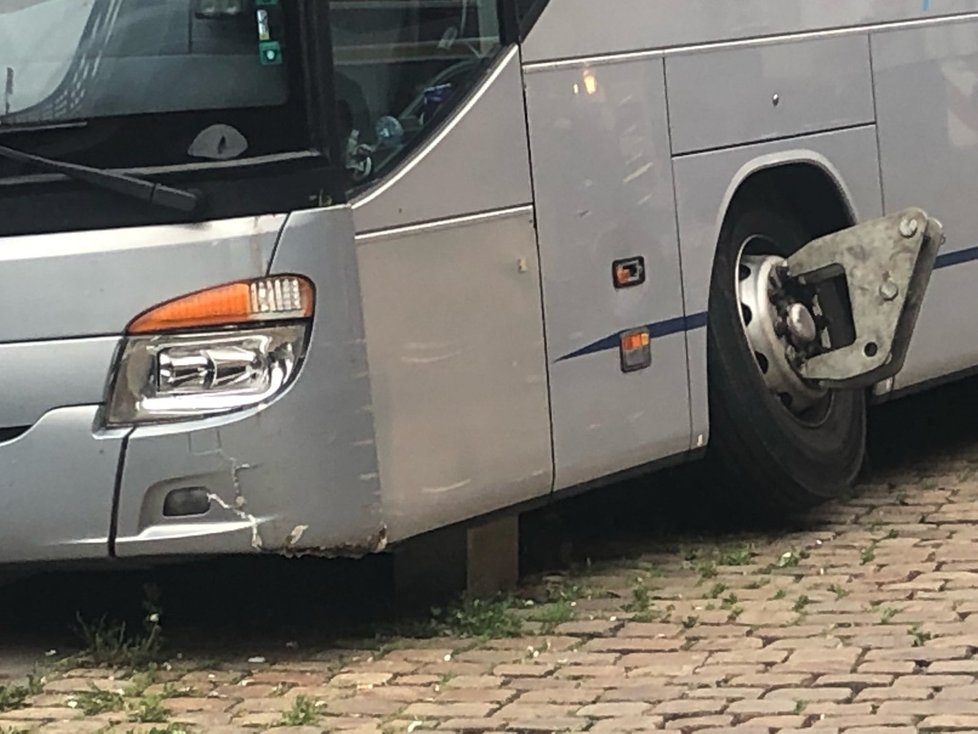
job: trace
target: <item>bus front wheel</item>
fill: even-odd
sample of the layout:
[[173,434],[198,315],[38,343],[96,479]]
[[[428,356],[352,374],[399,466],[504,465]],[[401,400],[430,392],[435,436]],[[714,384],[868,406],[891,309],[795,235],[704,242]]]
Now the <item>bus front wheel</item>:
[[785,208],[773,206],[764,200],[742,200],[729,210],[720,235],[712,276],[708,322],[708,370],[711,429],[708,463],[727,506],[765,517],[783,516],[802,511],[850,491],[861,468],[865,454],[866,406],[864,391],[823,389],[804,380],[795,369],[793,358],[804,339],[816,338],[812,326],[827,323],[826,317],[842,307],[840,295],[830,291],[806,294],[784,289],[778,278],[783,259],[814,239],[812,233]]

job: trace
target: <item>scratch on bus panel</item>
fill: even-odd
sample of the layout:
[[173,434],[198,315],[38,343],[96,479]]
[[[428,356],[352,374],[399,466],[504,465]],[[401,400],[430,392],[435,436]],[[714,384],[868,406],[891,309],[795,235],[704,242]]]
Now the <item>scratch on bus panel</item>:
[[628,184],[639,178],[648,172],[654,167],[654,163],[647,163],[636,170],[624,178],[623,183]]
[[[280,551],[282,555],[289,558],[313,557],[330,559],[335,558],[358,559],[371,554],[384,552],[388,543],[388,530],[386,525],[381,524],[377,532],[365,538],[362,543],[349,543],[332,546],[309,547],[298,549],[289,546]],[[292,533],[297,533],[302,526],[298,526]]]
[[429,494],[442,494],[461,489],[471,484],[473,480],[471,479],[467,479],[456,483],[440,487],[430,487],[422,488],[422,492]]
[[214,492],[207,493],[209,500],[235,515],[250,525],[252,533],[251,545],[256,550],[262,550],[263,542],[259,530],[259,520],[252,514],[246,511],[247,500],[243,492],[241,481],[241,473],[256,467],[252,464],[241,463],[235,458],[229,455],[224,448],[220,430],[215,433],[217,446],[213,452],[219,455],[228,465],[230,471],[232,487],[234,492],[234,501],[233,506]]
[[251,545],[256,550],[263,550],[263,544],[259,529],[259,520],[255,516],[241,509],[232,506],[217,494],[210,492],[207,496],[210,501],[216,504],[249,524],[251,528]]
[[451,346],[451,342],[442,341],[434,342],[420,342],[412,341],[404,344],[405,349],[420,350],[429,350],[442,349]]
[[297,525],[290,533],[286,543],[286,548],[294,548],[300,541],[305,532],[309,529],[309,525]]
[[348,544],[330,547],[324,546],[317,549],[303,551],[289,555],[310,555],[328,558],[348,558],[357,559],[373,553],[382,553],[388,545],[388,530],[386,524],[381,524],[377,533],[366,538],[364,543]]
[[405,356],[401,357],[401,361],[406,364],[413,364],[420,365],[431,364],[451,360],[462,355],[465,350],[457,350],[446,354],[429,357],[411,357]]

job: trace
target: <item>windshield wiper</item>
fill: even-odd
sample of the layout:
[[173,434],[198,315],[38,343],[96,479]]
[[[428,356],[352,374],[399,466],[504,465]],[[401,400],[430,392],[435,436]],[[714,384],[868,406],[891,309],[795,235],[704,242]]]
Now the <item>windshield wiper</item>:
[[40,170],[62,174],[72,179],[88,183],[94,186],[155,205],[189,213],[195,211],[200,204],[202,198],[196,193],[156,183],[129,175],[87,166],[50,159],[0,145],[0,157],[28,165]]

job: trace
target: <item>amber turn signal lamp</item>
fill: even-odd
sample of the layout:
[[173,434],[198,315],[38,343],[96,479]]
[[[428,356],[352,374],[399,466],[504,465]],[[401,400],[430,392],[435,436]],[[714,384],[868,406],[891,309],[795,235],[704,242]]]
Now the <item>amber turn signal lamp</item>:
[[286,275],[227,284],[184,296],[155,307],[134,319],[127,328],[129,334],[143,334],[205,327],[239,325],[270,321],[311,318],[314,312],[314,289],[310,281],[300,276]]

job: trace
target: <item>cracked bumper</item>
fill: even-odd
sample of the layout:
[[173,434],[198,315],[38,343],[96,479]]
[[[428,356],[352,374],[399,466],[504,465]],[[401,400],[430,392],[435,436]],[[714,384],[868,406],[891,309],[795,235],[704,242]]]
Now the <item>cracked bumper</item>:
[[[4,345],[0,367],[8,393],[0,423],[24,432],[0,432],[0,563],[141,557],[267,552],[356,556],[383,548],[385,538],[352,219],[349,207],[333,207],[253,222],[214,223],[201,227],[161,227],[98,236],[113,245],[113,268],[78,265],[63,269],[92,249],[107,262],[110,257],[82,238],[82,254],[72,250],[76,236],[55,238],[66,257],[40,259],[41,264],[62,263],[48,282],[83,283],[92,293],[101,289],[88,280],[91,272],[128,273],[140,266],[150,272],[171,261],[174,277],[150,288],[109,289],[84,318],[65,309],[50,312],[43,327],[66,338]],[[99,413],[118,338],[82,338],[75,333],[112,332],[151,304],[207,286],[246,277],[277,273],[304,275],[316,284],[316,312],[301,370],[289,387],[268,404],[222,417],[107,431],[101,428]],[[195,516],[167,517],[162,509],[168,491],[185,488],[203,489],[210,500],[207,511]],[[3,284],[20,299],[33,298],[33,286],[17,292],[17,276],[8,275]],[[40,267],[33,254],[38,249],[33,241],[22,250],[34,269]],[[9,339],[17,336],[18,320],[10,317],[5,325]]]
[[[119,493],[115,554],[120,557],[225,554],[263,552],[332,554],[347,548],[365,553],[376,549],[379,517],[372,442],[362,443],[363,435],[372,433],[372,422],[351,397],[357,393],[351,386],[316,390],[314,376],[304,372],[286,395],[269,406],[239,414],[186,424],[135,429],[127,440]],[[169,492],[181,489],[204,489],[211,501],[205,514],[181,517],[164,516],[164,501]],[[321,416],[346,414],[344,424],[329,425]],[[315,368],[314,359],[304,369]]]
[[[351,221],[347,209],[293,213],[283,231],[272,270],[308,276],[316,285],[317,308],[304,361],[297,378],[283,394],[267,405],[222,417],[163,426],[136,428],[127,439],[119,492],[114,550],[118,557],[191,555],[266,552],[332,555],[360,555],[381,549],[385,542],[371,405]],[[207,513],[190,517],[166,517],[163,511],[164,499],[171,490],[203,489],[211,499]]]

